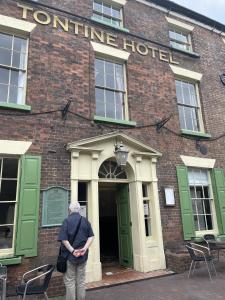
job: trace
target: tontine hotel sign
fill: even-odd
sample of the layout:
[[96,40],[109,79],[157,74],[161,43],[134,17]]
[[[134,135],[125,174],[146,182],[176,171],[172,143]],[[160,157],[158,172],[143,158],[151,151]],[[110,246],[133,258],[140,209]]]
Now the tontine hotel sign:
[[97,41],[102,43],[116,48],[121,47],[127,51],[137,52],[141,55],[145,56],[150,55],[154,58],[157,58],[162,61],[169,63],[176,64],[180,63],[175,61],[171,52],[165,51],[158,48],[150,45],[146,43],[140,43],[124,38],[121,43],[117,35],[111,34],[113,33],[108,33],[103,30],[96,29],[91,26],[85,25],[82,23],[66,18],[58,17],[57,15],[51,14],[45,11],[39,10],[35,10],[34,8],[20,4],[16,4],[22,11],[22,19],[26,19],[31,16],[38,23],[44,25],[49,25],[56,29],[59,28],[64,31],[76,35],[82,36],[90,40]]

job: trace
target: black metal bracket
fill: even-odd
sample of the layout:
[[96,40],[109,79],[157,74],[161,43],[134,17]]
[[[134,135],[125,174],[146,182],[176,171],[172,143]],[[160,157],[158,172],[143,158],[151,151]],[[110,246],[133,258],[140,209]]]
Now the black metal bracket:
[[172,114],[168,117],[163,119],[156,124],[156,129],[157,133],[160,133],[161,128],[163,128],[166,123],[171,119],[172,115]]
[[67,103],[61,111],[61,115],[63,120],[65,121],[67,118],[68,111],[71,103],[73,101],[69,100],[68,101]]

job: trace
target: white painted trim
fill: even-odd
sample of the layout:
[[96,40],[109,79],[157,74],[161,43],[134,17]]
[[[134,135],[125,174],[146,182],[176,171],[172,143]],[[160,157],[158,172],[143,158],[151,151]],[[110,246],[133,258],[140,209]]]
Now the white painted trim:
[[193,24],[197,25],[210,31],[212,31],[220,35],[221,35],[225,36],[225,32],[222,32],[218,30],[211,26],[205,24],[201,22],[190,18],[185,16],[178,13],[177,13],[170,11],[167,9],[155,4],[148,2],[144,0],[135,0],[138,2],[146,5],[150,7],[152,7],[161,11],[168,14],[181,19],[189,22]]
[[126,4],[127,0],[113,0],[110,2],[118,4],[122,6],[124,6]]
[[192,71],[179,67],[175,66],[170,64],[170,66],[174,74],[178,76],[186,78],[195,80],[196,81],[201,81],[203,74]]
[[166,19],[169,24],[179,28],[182,29],[183,29],[188,32],[192,32],[194,30],[194,26],[192,26],[182,22],[175,19],[173,19],[169,17],[165,16]]
[[33,142],[20,141],[2,140],[0,140],[0,154],[18,155],[22,155],[26,153],[31,145],[32,143]]
[[37,25],[33,23],[22,20],[19,20],[15,18],[6,16],[4,15],[0,15],[0,30],[5,30],[10,31],[14,30],[14,31],[22,33],[26,35],[27,35],[32,32]]
[[96,53],[101,54],[112,57],[125,61],[127,61],[130,55],[130,53],[122,50],[116,49],[115,48],[91,41],[91,44],[93,48]]
[[182,160],[185,165],[185,166],[192,167],[205,168],[210,169],[214,168],[216,160],[214,159],[203,158],[187,156],[182,156],[182,155],[180,156]]

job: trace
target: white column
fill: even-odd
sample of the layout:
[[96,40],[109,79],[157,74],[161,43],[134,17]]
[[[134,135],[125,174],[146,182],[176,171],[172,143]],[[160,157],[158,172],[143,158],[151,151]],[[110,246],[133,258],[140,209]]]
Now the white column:
[[90,248],[90,252],[88,264],[87,269],[87,282],[93,281],[97,281],[102,279],[102,271],[100,259],[100,245],[99,222],[99,205],[98,182],[98,159],[99,155],[96,153],[92,153],[92,179],[89,184],[88,193],[88,218],[92,226],[94,232],[95,238],[93,243]]
[[134,265],[135,270],[143,272],[145,268],[144,266],[145,260],[145,254],[146,250],[145,243],[145,239],[144,216],[143,210],[142,191],[142,177],[140,165],[142,161],[142,156],[136,157],[135,167],[136,171],[135,178],[135,182],[130,185],[131,188],[130,193],[130,201],[132,220],[132,234]]
[[71,152],[71,202],[77,202],[78,200],[78,180],[79,176],[78,172],[79,168],[79,152],[77,151],[75,152]]

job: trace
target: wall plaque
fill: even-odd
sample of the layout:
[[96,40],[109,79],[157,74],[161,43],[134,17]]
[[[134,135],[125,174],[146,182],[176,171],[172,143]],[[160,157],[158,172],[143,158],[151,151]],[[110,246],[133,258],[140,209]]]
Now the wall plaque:
[[61,225],[63,220],[68,216],[68,203],[69,199],[68,190],[65,189],[61,187],[52,187],[43,191],[43,198],[42,219],[42,225],[43,227],[50,226],[57,226]]

